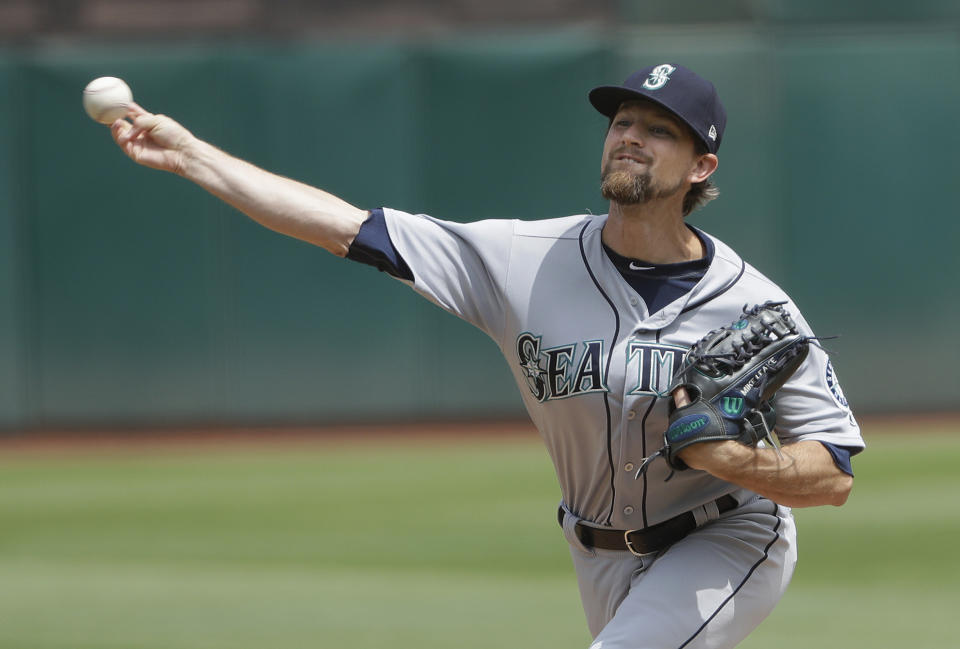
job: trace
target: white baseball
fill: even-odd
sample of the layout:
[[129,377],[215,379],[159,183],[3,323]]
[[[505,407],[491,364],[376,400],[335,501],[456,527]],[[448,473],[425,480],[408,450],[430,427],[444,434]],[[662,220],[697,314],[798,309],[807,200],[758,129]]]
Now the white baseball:
[[110,124],[126,115],[129,105],[133,100],[132,92],[128,85],[121,79],[114,77],[100,77],[90,82],[83,91],[83,106],[88,115],[94,120],[103,124]]

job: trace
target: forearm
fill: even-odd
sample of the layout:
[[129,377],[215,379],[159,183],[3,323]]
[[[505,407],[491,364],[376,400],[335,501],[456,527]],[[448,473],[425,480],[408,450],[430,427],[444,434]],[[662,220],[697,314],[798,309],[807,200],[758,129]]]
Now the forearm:
[[268,228],[322,247],[339,256],[345,256],[366,217],[367,213],[324,191],[268,172],[232,156],[197,138],[184,127],[169,117],[153,114],[131,101],[126,118],[117,120],[111,126],[111,132],[117,144],[131,159],[144,166],[176,173],[192,181]]
[[802,507],[825,505],[843,505],[852,487],[852,478],[837,467],[829,453],[819,442],[807,441],[781,447],[782,459],[774,449],[749,447],[734,441],[700,443],[686,448],[681,458],[690,466],[706,471],[719,478],[755,492],[785,506]]
[[345,256],[349,247],[367,216],[367,212],[355,207],[331,194],[300,182],[271,173],[230,155],[201,140],[195,140],[184,151],[177,173],[197,184],[267,228],[318,245],[339,256]]

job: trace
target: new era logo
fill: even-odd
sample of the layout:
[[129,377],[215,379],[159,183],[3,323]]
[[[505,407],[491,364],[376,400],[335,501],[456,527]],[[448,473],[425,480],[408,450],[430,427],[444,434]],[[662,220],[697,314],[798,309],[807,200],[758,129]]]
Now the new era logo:
[[708,137],[712,140],[716,141],[718,133],[715,125],[711,125],[711,126],[708,133]]

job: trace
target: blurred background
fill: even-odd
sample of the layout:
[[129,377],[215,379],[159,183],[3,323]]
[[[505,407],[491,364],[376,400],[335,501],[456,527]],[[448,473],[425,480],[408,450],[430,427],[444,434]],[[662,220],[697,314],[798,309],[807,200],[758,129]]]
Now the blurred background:
[[559,495],[551,465],[522,412],[520,398],[495,344],[384,275],[261,228],[193,185],[131,163],[81,108],[81,90],[95,76],[122,76],[146,109],[171,115],[203,138],[258,165],[331,191],[360,207],[389,206],[448,219],[541,218],[607,210],[597,190],[605,121],[585,99],[590,87],[619,82],[640,66],[669,61],[687,65],[715,82],[729,114],[717,179],[722,196],[690,221],[726,241],[791,294],[829,347],[848,399],[863,423],[869,451],[854,459],[857,483],[846,507],[798,510],[801,562],[785,600],[743,647],[907,647],[933,649],[956,646],[957,554],[958,378],[958,320],[956,252],[960,223],[951,199],[960,171],[960,4],[952,0],[675,0],[663,3],[620,0],[0,0],[0,590],[0,649],[286,649],[329,646],[413,648],[584,647],[589,643],[567,550],[553,516]]
[[342,262],[297,241],[263,230],[187,183],[131,164],[80,107],[80,91],[94,76],[121,76],[147,109],[172,115],[201,137],[258,165],[327,189],[362,207],[389,206],[455,220],[550,217],[606,209],[596,187],[605,120],[585,100],[591,86],[620,82],[637,67],[666,60],[686,64],[715,82],[730,114],[717,180],[723,196],[690,221],[727,241],[793,296],[819,334],[842,336],[829,344],[844,388],[857,413],[951,411],[957,406],[958,378],[941,370],[958,362],[955,252],[960,223],[950,200],[960,167],[955,151],[960,140],[960,4],[938,0],[900,2],[673,1],[496,0],[329,2],[243,0],[0,0],[0,428],[10,431],[64,427],[301,424],[333,421],[522,416],[520,398],[493,343],[372,269]]

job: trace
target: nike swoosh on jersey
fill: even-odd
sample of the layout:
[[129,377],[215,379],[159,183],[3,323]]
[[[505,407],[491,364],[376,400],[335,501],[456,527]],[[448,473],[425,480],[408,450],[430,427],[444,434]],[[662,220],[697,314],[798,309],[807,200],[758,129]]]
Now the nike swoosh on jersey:
[[651,270],[655,268],[651,266],[641,266],[637,265],[633,262],[630,262],[629,266],[630,270],[638,271],[645,270]]

